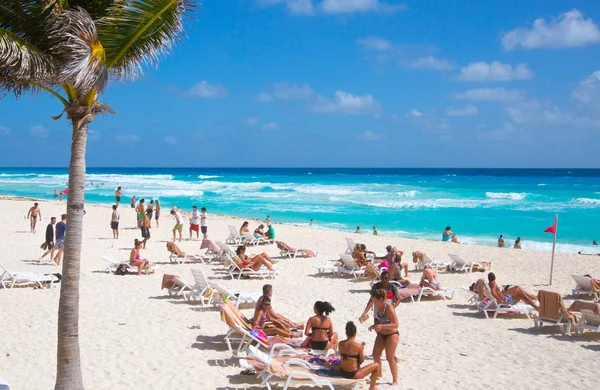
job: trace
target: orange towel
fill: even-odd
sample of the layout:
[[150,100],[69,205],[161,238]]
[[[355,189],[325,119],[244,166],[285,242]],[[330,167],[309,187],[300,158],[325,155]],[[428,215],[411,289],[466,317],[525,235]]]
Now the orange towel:
[[214,243],[211,240],[207,239],[203,239],[203,240],[200,247],[201,251],[203,249],[207,249],[215,253],[220,252],[220,248]]
[[595,315],[600,315],[600,304],[578,300],[571,304],[571,305],[568,310],[580,312],[582,310],[587,310],[592,311]]
[[178,277],[177,275],[165,274],[163,274],[162,282],[161,286],[161,290],[164,289],[169,289],[174,285],[173,280],[177,279]]
[[478,294],[479,298],[481,299],[485,299],[487,294],[486,293],[485,284],[485,280],[480,278],[475,283],[474,289],[473,291]]
[[538,292],[539,310],[539,316],[557,319],[560,315],[561,312],[565,314],[569,320],[575,324],[579,323],[578,322],[578,318],[572,313],[567,310],[560,294],[555,292],[541,290]]
[[593,292],[600,293],[600,280],[595,279],[591,278],[591,289]]
[[221,321],[227,323],[231,328],[235,329],[235,324],[249,331],[252,329],[251,323],[243,314],[243,313],[230,302],[224,302],[221,307],[220,316],[221,314]]

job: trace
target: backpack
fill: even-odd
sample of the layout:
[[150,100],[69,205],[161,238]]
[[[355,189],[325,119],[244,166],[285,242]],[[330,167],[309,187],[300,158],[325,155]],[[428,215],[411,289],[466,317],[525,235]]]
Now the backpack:
[[118,275],[124,275],[128,274],[127,267],[125,264],[119,264],[115,271],[115,274]]

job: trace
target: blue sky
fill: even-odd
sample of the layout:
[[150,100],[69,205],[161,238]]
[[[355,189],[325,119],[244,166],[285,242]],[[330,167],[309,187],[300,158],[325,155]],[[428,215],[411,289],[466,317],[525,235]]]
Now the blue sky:
[[[118,113],[98,118],[92,123],[87,156],[88,166],[216,166],[455,167],[600,167],[596,156],[600,142],[600,7],[593,1],[488,1],[470,0],[461,2],[368,0],[206,0],[188,28],[188,38],[160,63],[158,69],[146,69],[144,76],[134,82],[112,84],[102,98]],[[14,99],[11,95],[0,101],[0,166],[68,166],[70,124],[64,118],[54,122],[49,117],[62,111],[60,103],[48,95]]]

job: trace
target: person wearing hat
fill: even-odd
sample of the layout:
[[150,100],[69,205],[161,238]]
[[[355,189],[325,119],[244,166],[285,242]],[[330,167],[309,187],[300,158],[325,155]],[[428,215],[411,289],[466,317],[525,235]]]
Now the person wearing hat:
[[266,232],[266,235],[269,240],[275,240],[275,232],[273,226],[270,222],[267,222],[267,226],[268,228]]

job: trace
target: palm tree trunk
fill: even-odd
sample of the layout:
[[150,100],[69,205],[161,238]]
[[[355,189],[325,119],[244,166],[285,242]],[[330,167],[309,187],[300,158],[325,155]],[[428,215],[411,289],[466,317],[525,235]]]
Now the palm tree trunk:
[[68,226],[65,243],[58,317],[57,375],[55,386],[55,390],[79,390],[84,388],[80,360],[79,337],[78,331],[79,319],[79,298],[80,260],[82,239],[85,177],[86,166],[85,161],[88,126],[87,120],[79,129],[75,128],[79,118],[72,118],[73,134],[69,172],[68,199],[67,204]]

